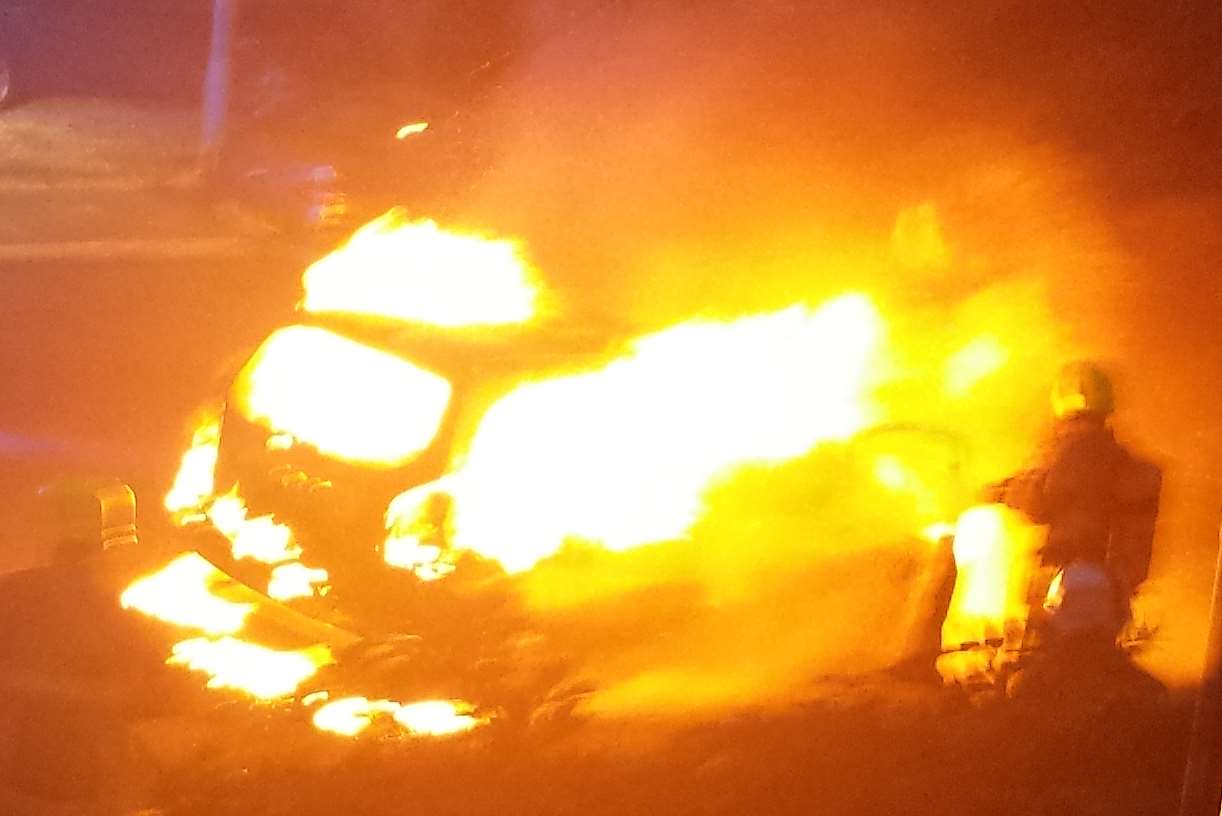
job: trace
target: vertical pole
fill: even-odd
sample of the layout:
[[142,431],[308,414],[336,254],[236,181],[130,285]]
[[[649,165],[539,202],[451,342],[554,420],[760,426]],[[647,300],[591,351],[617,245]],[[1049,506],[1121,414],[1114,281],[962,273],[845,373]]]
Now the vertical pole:
[[1222,747],[1219,743],[1222,739],[1222,525],[1219,529],[1219,549],[1213,587],[1208,641],[1204,668],[1196,705],[1181,797],[1179,816],[1218,816],[1222,802]]
[[211,35],[209,55],[203,83],[201,120],[200,169],[206,174],[213,172],[218,165],[228,107],[230,84],[231,48],[236,0],[213,0]]

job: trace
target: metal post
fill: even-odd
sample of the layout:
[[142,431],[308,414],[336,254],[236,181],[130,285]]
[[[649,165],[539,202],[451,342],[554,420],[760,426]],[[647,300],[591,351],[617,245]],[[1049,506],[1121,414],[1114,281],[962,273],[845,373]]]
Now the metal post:
[[206,174],[215,170],[219,159],[229,101],[231,52],[236,0],[213,0],[212,24],[209,57],[205,72],[202,95],[200,168]]
[[1179,816],[1218,816],[1222,807],[1222,747],[1219,743],[1222,738],[1222,525],[1219,529],[1219,548],[1214,580],[1210,616],[1210,627],[1204,668],[1196,705],[1181,797]]

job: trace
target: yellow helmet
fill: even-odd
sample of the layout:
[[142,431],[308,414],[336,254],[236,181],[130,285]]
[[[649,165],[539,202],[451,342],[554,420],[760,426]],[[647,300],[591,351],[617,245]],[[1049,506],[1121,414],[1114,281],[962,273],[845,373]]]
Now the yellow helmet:
[[1066,364],[1058,374],[1052,392],[1052,405],[1055,416],[1060,419],[1086,413],[1102,416],[1110,415],[1114,409],[1114,395],[1111,381],[1098,365],[1085,361]]

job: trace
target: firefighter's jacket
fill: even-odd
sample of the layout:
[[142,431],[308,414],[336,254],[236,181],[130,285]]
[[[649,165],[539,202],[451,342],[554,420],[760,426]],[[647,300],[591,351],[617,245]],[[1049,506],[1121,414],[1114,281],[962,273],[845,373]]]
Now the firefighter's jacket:
[[1120,444],[1103,421],[1089,416],[1081,416],[1060,422],[1040,465],[1011,479],[1002,499],[1038,524],[1048,525],[1048,533],[1041,555],[1043,565],[1061,567],[1077,560],[1105,565],[1124,593],[1132,594],[1148,575],[1161,487],[1161,469],[1138,458]]

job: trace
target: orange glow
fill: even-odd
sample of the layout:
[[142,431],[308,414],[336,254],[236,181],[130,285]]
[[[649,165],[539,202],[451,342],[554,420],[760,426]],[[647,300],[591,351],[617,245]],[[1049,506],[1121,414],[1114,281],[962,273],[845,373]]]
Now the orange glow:
[[912,478],[898,457],[892,456],[879,456],[875,462],[874,475],[878,482],[888,488],[895,491],[903,490],[911,484]]
[[164,500],[164,505],[176,519],[184,520],[188,515],[198,518],[201,510],[214,491],[214,473],[219,451],[221,419],[218,412],[206,417],[194,432],[190,447],[182,456],[181,463],[171,488]]
[[346,697],[325,704],[314,713],[313,724],[321,730],[349,737],[358,735],[370,726],[379,715],[388,715],[401,727],[409,733],[420,736],[444,736],[468,731],[486,723],[488,719],[475,716],[471,705],[458,701],[433,700],[406,704],[401,704],[388,700],[370,700],[364,697]]
[[434,438],[451,397],[451,385],[443,378],[402,359],[322,329],[294,325],[273,333],[245,366],[235,385],[234,394],[243,415],[274,432],[291,434],[296,440],[312,445],[321,452],[345,460],[380,466],[399,466],[421,453]]
[[703,495],[711,482],[743,464],[776,462],[799,456],[822,442],[846,439],[871,422],[873,410],[868,397],[882,321],[870,301],[862,295],[846,295],[813,310],[801,306],[727,322],[693,321],[636,340],[629,354],[595,371],[524,384],[492,406],[480,424],[461,469],[437,483],[423,485],[398,496],[389,506],[387,554],[398,546],[418,556],[422,551],[412,543],[429,501],[439,490],[453,497],[451,545],[498,560],[508,571],[527,570],[574,536],[616,550],[682,537],[702,511]]
[[273,700],[291,695],[301,683],[315,674],[320,667],[335,662],[330,652],[324,645],[293,651],[277,651],[231,637],[223,637],[218,639],[196,638],[180,642],[173,647],[172,654],[167,663],[186,667],[209,675],[208,688],[216,689],[225,688],[243,691],[261,700]]
[[396,132],[395,136],[397,140],[404,140],[410,136],[424,132],[429,126],[428,122],[423,121],[406,124],[400,127]]
[[918,205],[906,208],[899,213],[891,235],[891,248],[893,256],[905,266],[924,269],[941,269],[946,267],[952,256],[945,242],[937,209],[930,201]]
[[954,525],[946,522],[938,522],[925,527],[921,532],[921,538],[931,543],[936,543],[954,535],[955,529]]
[[524,262],[517,243],[444,230],[432,221],[406,221],[401,211],[392,210],[358,230],[346,245],[308,267],[303,279],[305,294],[302,306],[306,312],[359,314],[450,328],[524,323],[535,317],[537,293],[533,270]]
[[122,593],[120,601],[123,608],[136,610],[174,625],[198,629],[213,635],[239,632],[254,609],[252,604],[230,602],[217,596],[210,590],[231,581],[227,576],[196,553],[188,553],[178,557],[153,574],[137,579]]
[[948,393],[954,396],[963,396],[973,389],[978,383],[1004,366],[1009,358],[1009,352],[995,336],[985,335],[973,340],[958,351],[946,363],[945,387]]

